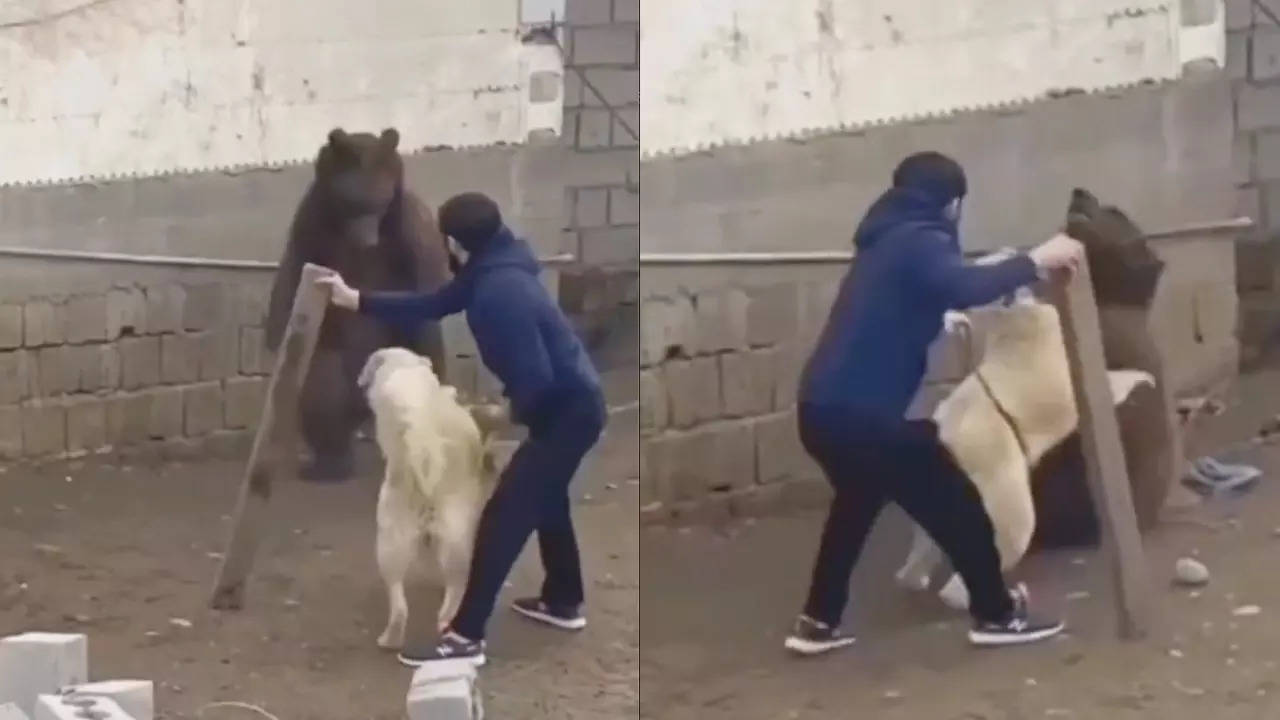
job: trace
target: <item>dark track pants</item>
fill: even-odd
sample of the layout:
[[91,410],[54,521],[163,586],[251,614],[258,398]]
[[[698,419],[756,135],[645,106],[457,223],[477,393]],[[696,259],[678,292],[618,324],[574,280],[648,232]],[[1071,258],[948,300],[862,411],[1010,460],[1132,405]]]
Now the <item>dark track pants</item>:
[[518,447],[482,513],[466,591],[451,629],[470,640],[483,640],[486,625],[505,580],[529,536],[536,530],[545,574],[540,598],[554,606],[576,607],[585,600],[578,548],[570,513],[569,484],[587,452],[598,441],[608,414],[599,394],[582,393],[561,403],[547,420],[530,429],[529,437]]
[[816,560],[805,615],[837,627],[847,603],[852,569],[878,514],[887,502],[896,503],[932,537],[964,580],[970,595],[970,613],[979,620],[1002,621],[1014,609],[1002,575],[991,522],[976,488],[939,439],[937,425],[931,420],[885,422],[843,410],[802,405],[799,410],[799,431],[804,448],[822,468],[835,491]]

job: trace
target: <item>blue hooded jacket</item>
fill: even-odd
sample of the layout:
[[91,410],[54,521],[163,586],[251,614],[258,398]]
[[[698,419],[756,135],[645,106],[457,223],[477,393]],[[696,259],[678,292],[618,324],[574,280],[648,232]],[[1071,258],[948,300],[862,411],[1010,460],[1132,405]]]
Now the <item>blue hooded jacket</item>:
[[545,419],[560,402],[574,397],[596,402],[601,396],[599,377],[583,345],[571,325],[538,278],[541,267],[528,244],[504,226],[464,263],[453,280],[436,293],[360,292],[360,312],[370,314],[392,324],[416,324],[465,311],[467,322],[477,344],[481,361],[501,383],[515,419],[528,427]]
[[918,184],[890,188],[871,207],[855,232],[856,257],[844,278],[826,324],[800,379],[799,401],[807,406],[857,414],[872,420],[901,421],[926,372],[928,347],[941,331],[944,312],[986,304],[1038,279],[1035,264],[1024,253],[990,266],[966,265],[961,254],[956,223],[947,216],[944,208],[951,199]]

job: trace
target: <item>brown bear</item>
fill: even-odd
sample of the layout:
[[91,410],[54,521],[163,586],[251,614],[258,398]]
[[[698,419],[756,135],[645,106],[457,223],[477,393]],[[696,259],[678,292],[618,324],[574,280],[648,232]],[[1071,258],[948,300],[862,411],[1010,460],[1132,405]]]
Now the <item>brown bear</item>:
[[[1078,188],[1072,193],[1067,212],[1067,232],[1084,243],[1099,313],[1107,369],[1133,369],[1145,371],[1155,379],[1156,387],[1138,387],[1116,411],[1139,528],[1145,530],[1154,526],[1174,481],[1181,474],[1182,450],[1171,394],[1160,353],[1149,328],[1150,311],[1165,265],[1152,250],[1138,226],[1120,208],[1102,205],[1090,192]],[[1077,431],[1045,456],[1033,471],[1032,483],[1037,522],[1035,544],[1042,547],[1085,545],[1098,542],[1100,529],[1087,485],[1081,440]]]
[[[356,289],[435,291],[451,279],[449,251],[429,209],[404,186],[404,166],[398,151],[399,132],[388,128],[379,135],[346,132],[340,128],[331,131],[315,162],[315,176],[295,212],[281,264],[275,276],[266,323],[266,346],[276,352],[286,327],[303,265],[309,262],[332,268]],[[445,371],[445,354],[441,329],[435,322],[421,327],[386,327],[373,318],[331,308],[326,316],[299,402],[299,428],[312,457],[302,475],[309,480],[342,480],[353,474],[353,434],[370,412],[355,382],[367,357],[379,347],[402,346],[429,357],[442,377]]]

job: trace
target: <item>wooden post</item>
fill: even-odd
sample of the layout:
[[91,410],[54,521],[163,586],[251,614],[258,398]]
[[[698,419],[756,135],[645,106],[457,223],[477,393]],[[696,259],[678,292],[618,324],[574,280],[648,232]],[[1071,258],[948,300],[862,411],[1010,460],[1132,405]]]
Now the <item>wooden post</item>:
[[220,610],[239,610],[243,605],[244,588],[267,518],[266,512],[275,478],[297,468],[296,427],[298,397],[309,367],[329,301],[328,292],[314,282],[319,278],[333,271],[308,263],[303,268],[288,323],[267,389],[266,397],[239,496],[230,536],[214,587],[211,606]]
[[1103,546],[1111,558],[1121,639],[1137,640],[1148,634],[1147,615],[1150,587],[1114,404],[1110,390],[1104,356],[1099,315],[1087,262],[1083,262],[1070,283],[1053,283],[1055,300],[1060,316],[1066,350],[1079,416],[1079,429],[1090,491],[1101,529]]

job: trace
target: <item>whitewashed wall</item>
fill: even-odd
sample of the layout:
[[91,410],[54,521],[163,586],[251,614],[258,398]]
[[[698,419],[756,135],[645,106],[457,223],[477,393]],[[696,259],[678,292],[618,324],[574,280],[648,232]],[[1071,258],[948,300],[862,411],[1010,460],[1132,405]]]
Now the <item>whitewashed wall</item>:
[[[1032,99],[1057,90],[1091,90],[1178,77],[1183,63],[1178,49],[1182,3],[1147,0],[725,0],[643,0],[641,18],[641,91],[642,155],[681,154],[704,147],[885,122]],[[1208,13],[1217,13],[1220,34],[1221,2],[1210,0]]]
[[376,131],[391,125],[401,130],[404,150],[432,146],[455,147],[524,142],[533,130],[559,132],[562,85],[561,59],[554,45],[522,43],[518,0],[38,0],[0,0],[0,183],[95,178],[310,160],[331,127]]

